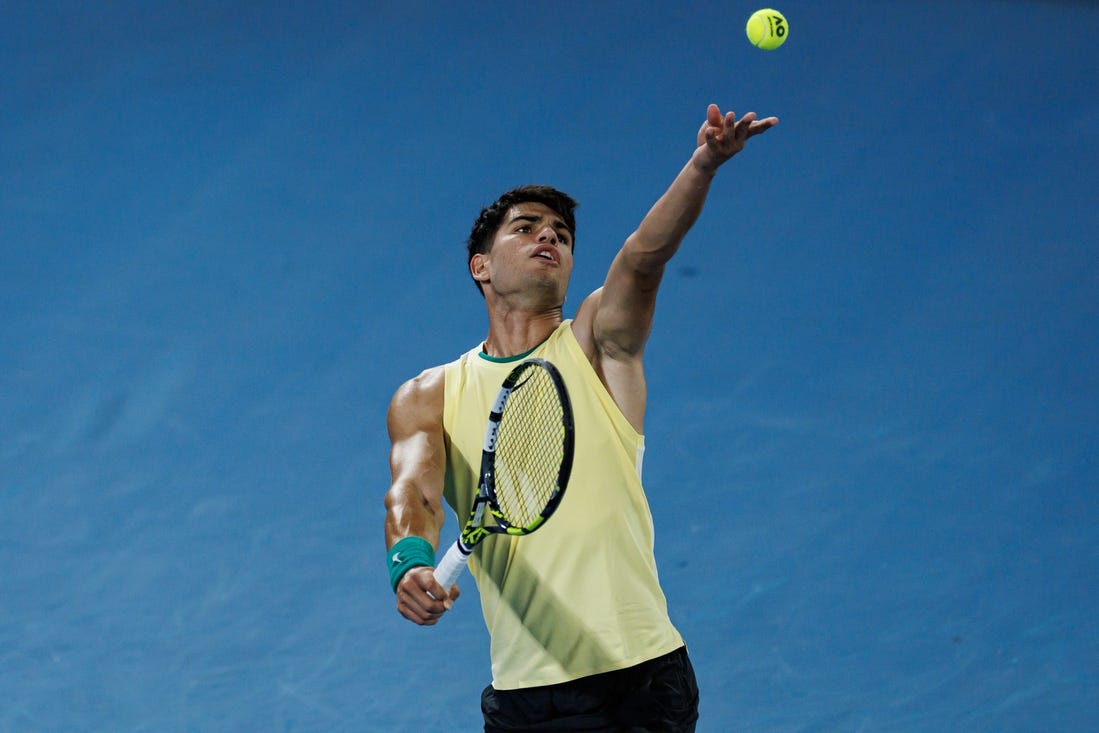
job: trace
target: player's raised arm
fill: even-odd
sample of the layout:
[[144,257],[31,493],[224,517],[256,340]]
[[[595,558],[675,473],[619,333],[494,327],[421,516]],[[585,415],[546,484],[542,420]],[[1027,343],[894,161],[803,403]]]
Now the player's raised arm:
[[666,265],[701,212],[714,176],[720,166],[742,150],[749,138],[764,132],[779,122],[774,116],[759,120],[753,111],[738,119],[733,111],[723,113],[712,103],[697,136],[697,146],[690,159],[627,240],[613,261],[603,286],[589,297],[577,314],[575,331],[619,405],[639,431],[644,409],[644,388],[640,359],[651,328],[658,288]]
[[594,324],[596,341],[625,355],[637,355],[642,350],[650,329],[657,288],[666,265],[701,212],[714,176],[720,166],[743,149],[748,138],[765,131],[779,122],[774,116],[760,121],[752,111],[738,120],[732,111],[722,114],[717,105],[711,104],[697,136],[697,147],[688,162],[630,236],[612,264],[605,282],[598,313]]
[[435,582],[433,574],[434,553],[445,518],[442,497],[445,468],[445,450],[442,421],[444,379],[442,368],[434,368],[407,382],[398,390],[390,404],[387,421],[391,444],[390,461],[392,484],[385,498],[386,513],[385,530],[390,574],[397,597],[397,610],[408,619],[423,625],[433,625],[457,597],[457,587],[452,588],[449,595]]

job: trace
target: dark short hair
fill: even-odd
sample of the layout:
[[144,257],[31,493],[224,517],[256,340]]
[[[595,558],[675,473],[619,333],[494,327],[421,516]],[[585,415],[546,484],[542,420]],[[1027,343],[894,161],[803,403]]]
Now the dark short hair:
[[[474,224],[467,242],[467,269],[474,255],[489,251],[495,235],[508,211],[514,206],[521,203],[539,203],[548,207],[560,216],[572,236],[575,248],[575,234],[576,228],[574,211],[578,203],[567,194],[549,186],[541,185],[525,185],[510,190],[501,195],[496,201],[483,209]],[[483,294],[483,285],[475,280],[475,284]]]

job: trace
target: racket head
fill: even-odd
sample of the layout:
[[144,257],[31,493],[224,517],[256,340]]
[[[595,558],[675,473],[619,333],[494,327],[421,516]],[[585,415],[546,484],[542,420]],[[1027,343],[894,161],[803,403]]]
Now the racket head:
[[528,358],[515,367],[504,381],[491,414],[484,445],[482,483],[495,524],[489,531],[517,535],[529,534],[539,528],[554,512],[561,502],[571,474],[575,442],[575,432],[571,402],[564,381],[556,367],[546,359]]

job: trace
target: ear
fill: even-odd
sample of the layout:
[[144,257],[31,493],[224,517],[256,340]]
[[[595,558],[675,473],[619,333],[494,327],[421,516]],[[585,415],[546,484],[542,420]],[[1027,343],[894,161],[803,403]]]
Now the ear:
[[489,264],[490,257],[484,253],[475,253],[472,257],[469,264],[471,275],[476,282],[485,283],[490,281]]

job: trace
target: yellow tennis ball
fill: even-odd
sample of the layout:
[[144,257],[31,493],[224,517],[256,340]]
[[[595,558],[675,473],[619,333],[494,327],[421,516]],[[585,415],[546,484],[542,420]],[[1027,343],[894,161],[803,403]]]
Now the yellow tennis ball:
[[746,26],[746,33],[752,44],[764,50],[775,50],[784,43],[788,35],[788,24],[785,18],[780,12],[770,8],[758,10],[751,15]]

